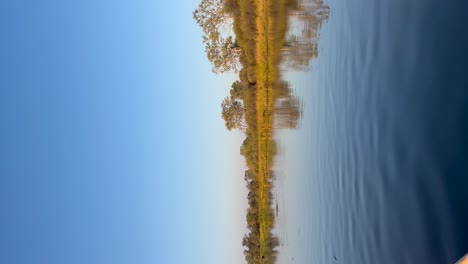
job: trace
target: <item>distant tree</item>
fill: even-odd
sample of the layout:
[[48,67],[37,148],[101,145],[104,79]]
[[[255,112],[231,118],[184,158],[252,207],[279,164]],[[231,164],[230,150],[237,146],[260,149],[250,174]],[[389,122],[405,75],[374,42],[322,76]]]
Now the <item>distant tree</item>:
[[231,97],[225,97],[221,105],[222,111],[222,116],[225,121],[225,125],[228,130],[237,129],[244,131],[246,128],[244,115],[245,111],[241,101]]
[[251,139],[249,138],[245,138],[240,148],[240,151],[241,155],[248,157],[256,153],[256,149],[254,147],[255,144],[253,144]]
[[247,226],[252,227],[257,223],[258,219],[258,214],[252,210],[248,210],[247,214],[246,215]]
[[242,95],[243,89],[244,88],[241,82],[240,81],[236,81],[232,83],[230,93],[231,98],[240,99],[242,99]]
[[249,171],[250,170],[245,170],[244,175],[244,179],[248,184],[251,180],[252,182],[252,176]]
[[215,73],[221,73],[232,70],[237,72],[238,59],[241,53],[241,50],[232,36],[226,36],[227,31],[232,28],[232,19],[222,0],[202,0],[197,8],[193,13],[193,17],[204,33],[203,41],[208,59],[213,64],[212,71]]
[[231,71],[238,72],[239,64],[239,58],[242,52],[240,48],[232,37],[232,36],[225,38],[220,38],[214,42],[205,36],[203,38],[205,45],[205,51],[207,55],[208,60],[212,63],[212,72],[216,74]]

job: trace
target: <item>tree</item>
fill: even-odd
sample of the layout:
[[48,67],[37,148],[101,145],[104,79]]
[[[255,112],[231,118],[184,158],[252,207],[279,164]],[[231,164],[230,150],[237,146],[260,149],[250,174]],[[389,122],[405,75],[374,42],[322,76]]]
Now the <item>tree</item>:
[[248,184],[251,180],[252,182],[253,178],[249,171],[250,170],[245,170],[244,175],[244,179],[247,183]]
[[242,98],[243,89],[244,87],[240,81],[236,81],[232,83],[230,93],[231,98],[239,99],[243,99]]
[[239,64],[239,58],[242,52],[240,48],[231,36],[224,38],[219,38],[213,41],[204,35],[205,50],[208,59],[212,64],[212,72],[216,74],[231,71],[237,72]]
[[213,65],[212,70],[215,74],[233,70],[237,72],[237,66],[241,50],[237,43],[232,36],[225,36],[227,31],[232,28],[232,19],[229,13],[224,6],[223,0],[202,0],[197,8],[193,13],[194,19],[204,32],[203,41],[208,59]]
[[206,36],[213,41],[217,40],[220,36],[220,32],[224,26],[230,26],[232,20],[230,16],[224,9],[222,0],[202,0],[195,11],[193,13],[193,17],[197,23],[202,29]]
[[222,111],[222,116],[225,121],[226,128],[230,131],[230,130],[235,129],[245,130],[246,128],[244,116],[245,112],[244,108],[240,100],[230,97],[225,97],[221,105]]

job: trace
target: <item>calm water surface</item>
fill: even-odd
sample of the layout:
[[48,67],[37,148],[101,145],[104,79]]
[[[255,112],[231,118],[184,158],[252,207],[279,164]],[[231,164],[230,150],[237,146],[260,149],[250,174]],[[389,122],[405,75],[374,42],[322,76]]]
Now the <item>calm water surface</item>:
[[468,251],[468,1],[396,0],[328,0],[331,10],[330,20],[322,27],[319,49],[319,58],[312,62],[312,71],[305,74],[292,74],[297,93],[304,100],[304,115],[301,128],[295,131],[278,131],[282,152],[278,158],[278,230],[281,240],[279,263],[453,263]]

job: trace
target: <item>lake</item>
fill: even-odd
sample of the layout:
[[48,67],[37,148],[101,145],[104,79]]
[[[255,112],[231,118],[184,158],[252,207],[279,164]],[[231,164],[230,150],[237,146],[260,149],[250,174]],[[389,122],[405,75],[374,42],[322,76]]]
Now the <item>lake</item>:
[[280,130],[276,132],[280,153],[276,160],[277,179],[275,192],[278,205],[277,232],[280,238],[278,263],[438,263],[454,263],[468,251],[468,21],[468,1],[396,0],[338,0],[329,2],[331,14],[321,30],[318,59],[311,61],[311,71],[301,73],[289,72],[285,73],[303,102],[303,117],[299,130]]

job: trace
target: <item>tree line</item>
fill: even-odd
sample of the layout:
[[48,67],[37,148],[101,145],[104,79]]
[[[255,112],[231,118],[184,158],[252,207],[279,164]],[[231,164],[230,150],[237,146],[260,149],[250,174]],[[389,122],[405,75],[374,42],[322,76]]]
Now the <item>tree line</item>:
[[[290,83],[273,74],[270,79],[269,95],[275,103],[272,108],[262,108],[258,105],[262,100],[258,94],[260,88],[257,81],[259,69],[258,54],[258,45],[265,45],[270,51],[275,71],[279,71],[284,64],[287,68],[282,69],[304,70],[311,59],[318,55],[318,33],[323,21],[328,18],[329,8],[320,0],[301,1],[297,0],[266,0],[269,6],[270,36],[267,44],[259,43],[257,18],[262,15],[257,12],[261,0],[202,0],[193,14],[194,19],[200,26],[204,34],[202,38],[207,58],[211,62],[213,73],[236,72],[240,78],[232,83],[228,94],[221,103],[221,115],[228,130],[237,129],[243,131],[245,138],[240,148],[240,153],[245,159],[247,169],[243,175],[248,190],[246,220],[248,231],[241,242],[244,248],[244,253],[247,263],[275,263],[279,239],[271,232],[275,219],[272,203],[273,199],[271,188],[274,184],[271,165],[276,152],[276,142],[269,136],[261,141],[266,147],[259,148],[260,132],[270,127],[295,129],[302,115],[302,103],[293,93]],[[304,21],[301,34],[288,32],[288,28],[293,21]],[[271,115],[276,117],[275,124],[266,124],[259,121],[259,115]],[[260,176],[261,161],[268,164],[267,173]],[[267,161],[261,158],[267,156]]]

